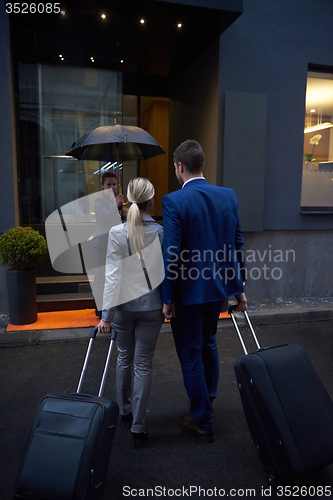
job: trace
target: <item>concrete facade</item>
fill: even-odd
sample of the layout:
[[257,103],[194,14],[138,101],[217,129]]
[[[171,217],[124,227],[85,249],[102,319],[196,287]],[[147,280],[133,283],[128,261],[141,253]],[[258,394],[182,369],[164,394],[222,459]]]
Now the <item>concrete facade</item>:
[[[220,37],[219,70],[219,97],[218,136],[226,138],[230,125],[226,120],[226,108],[227,94],[231,91],[243,96],[263,97],[267,99],[267,107],[260,110],[267,115],[244,115],[243,120],[247,120],[242,145],[234,134],[233,144],[218,140],[217,165],[217,184],[223,185],[226,178],[232,182],[227,184],[234,188],[239,198],[241,221],[244,233],[246,250],[252,250],[256,256],[256,262],[247,261],[249,280],[246,288],[248,299],[329,296],[333,294],[331,257],[333,248],[333,214],[302,214],[300,208],[303,155],[305,99],[308,65],[313,64],[333,68],[333,33],[331,27],[333,16],[333,3],[329,0],[304,0],[290,3],[286,0],[271,1],[261,0],[244,0],[244,12]],[[269,251],[279,250],[284,256],[287,250],[295,250],[295,260],[287,262],[269,262]],[[265,279],[263,265],[280,268],[283,276],[278,279]],[[267,123],[265,136],[257,134],[256,121],[265,118]],[[265,155],[263,169],[255,174],[263,147]],[[248,201],[252,192],[257,193],[252,208]],[[311,34],[314,26],[318,29],[318,37]],[[258,186],[263,180],[265,185],[261,193]],[[262,229],[253,231],[253,224]],[[261,269],[260,277],[254,268]],[[275,271],[277,277],[281,274]]]
[[[329,0],[319,0],[315,3],[310,0],[299,1],[290,3],[286,0],[272,1],[258,0],[254,2],[244,0],[244,13],[220,36],[219,81],[219,135],[224,138],[228,124],[224,123],[226,91],[232,91],[241,93],[267,95],[267,119],[265,177],[265,189],[262,201],[264,209],[263,230],[272,230],[333,229],[333,217],[329,215],[302,215],[300,209],[304,133],[305,101],[308,65],[315,64],[333,68],[333,33],[331,29],[331,21],[333,17],[333,3]],[[242,198],[246,196],[251,186],[241,184],[241,177],[247,177],[252,160],[247,153],[248,160],[244,163],[244,146],[238,143],[235,136],[233,145],[240,159],[237,166],[239,183],[232,186],[237,190],[242,212]],[[251,132],[251,123],[248,123],[248,146],[253,153],[261,146]],[[220,182],[229,165],[224,164],[222,169],[216,173]],[[319,36],[308,36],[315,25],[319,31]],[[218,164],[224,162],[221,142]]]
[[323,297],[333,297],[332,267],[331,260],[333,245],[333,230],[321,231],[309,230],[307,231],[274,231],[244,232],[245,246],[245,254],[247,265],[247,277],[246,292],[249,300],[254,299],[268,299],[272,300],[292,298]]

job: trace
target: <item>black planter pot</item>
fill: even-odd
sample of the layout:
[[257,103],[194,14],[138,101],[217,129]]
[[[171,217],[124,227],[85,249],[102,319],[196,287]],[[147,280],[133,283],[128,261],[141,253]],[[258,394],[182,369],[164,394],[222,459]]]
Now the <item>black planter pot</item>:
[[12,325],[24,325],[33,323],[37,321],[37,309],[36,286],[36,279],[35,268],[20,270],[7,270],[6,272],[9,308],[9,320]]

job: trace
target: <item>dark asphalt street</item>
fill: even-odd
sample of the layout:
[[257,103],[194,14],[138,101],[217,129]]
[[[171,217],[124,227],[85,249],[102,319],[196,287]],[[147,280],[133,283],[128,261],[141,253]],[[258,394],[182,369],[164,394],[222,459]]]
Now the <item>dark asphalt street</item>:
[[[180,416],[189,409],[171,333],[160,333],[154,361],[154,374],[147,421],[150,438],[146,448],[134,449],[129,431],[119,422],[112,452],[104,500],[132,498],[220,498],[224,496],[239,498],[325,498],[333,496],[333,465],[310,477],[302,491],[277,491],[268,489],[266,478],[246,425],[233,371],[233,363],[243,353],[232,325],[221,327],[217,333],[221,367],[219,393],[214,405],[216,440],[213,444],[202,443],[184,433],[179,424]],[[0,348],[0,375],[1,379],[0,410],[0,494],[1,500],[12,500],[12,488],[27,437],[40,399],[47,393],[75,392],[88,342],[78,340],[37,345],[4,347]],[[289,343],[299,343],[307,352],[333,399],[333,320],[315,322],[267,325],[259,325],[255,329],[263,347]],[[108,345],[107,338],[96,339],[84,388],[85,393],[96,393]],[[115,394],[115,352],[114,354],[105,396],[112,399]],[[250,338],[246,331],[245,338]]]

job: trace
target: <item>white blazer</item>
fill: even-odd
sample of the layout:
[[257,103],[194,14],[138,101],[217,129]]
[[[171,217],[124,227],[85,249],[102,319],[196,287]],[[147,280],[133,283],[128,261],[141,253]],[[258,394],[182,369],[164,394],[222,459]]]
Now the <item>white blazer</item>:
[[106,262],[104,296],[102,317],[103,321],[111,321],[115,307],[129,311],[146,311],[162,309],[161,289],[160,285],[164,277],[164,267],[161,247],[163,242],[163,229],[149,214],[142,214],[145,240],[145,247],[142,253],[148,276],[148,283],[142,264],[137,254],[130,249],[127,234],[127,224],[120,224],[110,229]]

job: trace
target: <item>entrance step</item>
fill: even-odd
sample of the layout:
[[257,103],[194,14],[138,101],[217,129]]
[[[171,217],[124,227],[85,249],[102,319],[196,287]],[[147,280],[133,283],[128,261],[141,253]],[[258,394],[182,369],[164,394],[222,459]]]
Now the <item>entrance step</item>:
[[93,294],[92,293],[88,277],[85,275],[67,275],[63,276],[40,277],[36,278],[37,300],[37,308],[38,312],[60,311],[67,310],[87,309],[94,308]]
[[38,295],[37,296],[37,311],[39,312],[62,311],[67,310],[94,309],[94,303],[92,293],[88,294],[80,293],[70,293],[68,294]]

